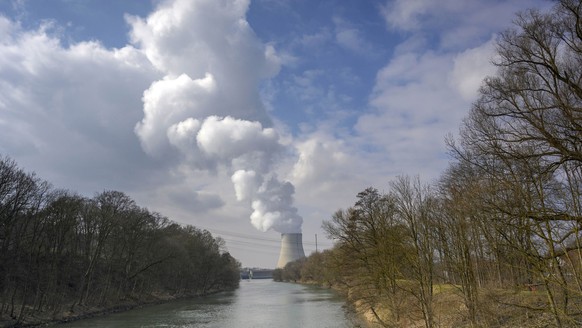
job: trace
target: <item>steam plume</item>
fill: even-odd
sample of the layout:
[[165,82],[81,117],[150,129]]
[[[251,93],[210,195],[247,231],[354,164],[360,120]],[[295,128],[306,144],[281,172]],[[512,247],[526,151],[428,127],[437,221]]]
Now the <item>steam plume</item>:
[[[245,16],[249,2],[237,0],[178,0],[160,4],[156,11],[146,18],[128,17],[128,22],[132,25],[131,40],[139,46],[151,62],[164,76],[150,85],[143,95],[144,117],[134,128],[145,152],[153,156],[165,157],[173,148],[183,154],[191,165],[199,169],[214,171],[219,165],[229,168],[237,200],[248,202],[253,211],[250,217],[252,224],[261,231],[272,229],[282,233],[300,232],[302,220],[293,204],[294,187],[291,183],[280,181],[272,171],[274,162],[284,149],[278,133],[271,127],[272,123],[263,106],[258,91],[260,81],[277,73],[279,68],[279,60],[273,48],[260,42],[246,21]],[[208,28],[211,21],[213,28]]]

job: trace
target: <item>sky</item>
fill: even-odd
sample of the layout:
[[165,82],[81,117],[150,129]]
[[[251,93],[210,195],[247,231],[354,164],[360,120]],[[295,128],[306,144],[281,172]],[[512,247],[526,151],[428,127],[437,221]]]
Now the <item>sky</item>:
[[516,13],[531,8],[546,10],[554,4],[544,0],[123,0],[0,0],[0,156],[9,156],[22,168],[60,187],[90,197],[105,190],[121,190],[142,206],[160,213],[177,222],[206,229],[225,240],[227,250],[246,267],[274,268],[278,260],[280,233],[302,232],[306,254],[333,246],[320,226],[336,211],[353,205],[359,192],[370,186],[385,191],[390,181],[400,175],[418,176],[427,183],[434,182],[449,164],[444,137],[456,134],[477,95],[482,79],[494,73],[495,42],[501,32],[511,27]]

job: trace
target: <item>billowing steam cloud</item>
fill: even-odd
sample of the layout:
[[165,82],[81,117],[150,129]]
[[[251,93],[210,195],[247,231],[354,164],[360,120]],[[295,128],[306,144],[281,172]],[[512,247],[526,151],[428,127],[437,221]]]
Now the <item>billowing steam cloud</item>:
[[165,77],[151,84],[143,93],[144,119],[136,125],[135,130],[145,151],[152,156],[164,156],[172,149],[179,150],[195,168],[214,171],[219,166],[227,167],[233,173],[231,178],[238,201],[247,201],[252,208],[251,223],[262,232],[272,229],[282,233],[291,232],[300,232],[302,220],[293,204],[294,188],[292,184],[278,180],[272,169],[274,162],[284,149],[277,132],[271,127],[272,123],[263,106],[258,91],[260,81],[277,73],[281,64],[273,48],[260,42],[244,18],[250,1],[232,0],[177,0],[162,3],[156,11],[145,19],[128,16],[128,21],[132,26],[131,40],[142,49],[152,63]]
[[267,180],[264,180],[263,176],[253,171],[238,170],[232,175],[231,179],[235,187],[236,196],[239,201],[251,200],[253,212],[251,216],[251,223],[258,229],[264,231],[271,229],[284,233],[300,232],[302,219],[297,213],[297,209],[292,206],[293,201],[292,196],[294,192],[294,188],[292,184],[288,182],[282,183],[273,176]]

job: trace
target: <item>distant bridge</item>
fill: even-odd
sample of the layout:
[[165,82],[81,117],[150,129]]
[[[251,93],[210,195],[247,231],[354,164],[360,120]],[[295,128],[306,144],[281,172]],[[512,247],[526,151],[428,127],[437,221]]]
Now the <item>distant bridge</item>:
[[240,274],[241,279],[272,279],[273,277],[273,271],[275,270],[269,269],[243,269],[240,273]]

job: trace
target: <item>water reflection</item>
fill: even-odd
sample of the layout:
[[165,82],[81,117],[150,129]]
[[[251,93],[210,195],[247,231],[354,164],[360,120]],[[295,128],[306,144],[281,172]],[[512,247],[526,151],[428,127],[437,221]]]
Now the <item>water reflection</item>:
[[358,327],[359,325],[353,315],[344,310],[344,300],[332,291],[315,287],[273,282],[269,280],[241,281],[241,287],[236,291],[203,298],[176,302],[152,306],[98,318],[88,319],[61,325],[68,328],[79,327],[183,327],[222,328],[303,327],[334,327]]

